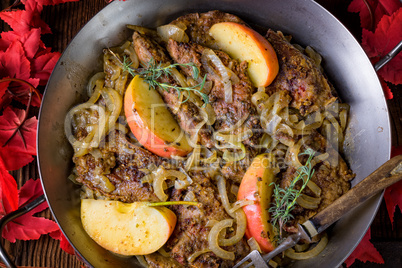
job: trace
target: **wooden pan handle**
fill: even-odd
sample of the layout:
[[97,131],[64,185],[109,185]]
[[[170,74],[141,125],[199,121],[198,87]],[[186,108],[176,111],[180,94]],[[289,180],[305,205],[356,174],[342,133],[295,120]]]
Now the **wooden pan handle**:
[[[336,221],[341,218],[344,214],[358,206],[369,198],[402,179],[402,155],[394,157],[385,163],[380,167],[333,203],[310,219],[310,220],[303,224],[304,227],[309,226],[308,230],[311,236],[313,236],[320,233]],[[312,230],[314,225],[316,231]]]

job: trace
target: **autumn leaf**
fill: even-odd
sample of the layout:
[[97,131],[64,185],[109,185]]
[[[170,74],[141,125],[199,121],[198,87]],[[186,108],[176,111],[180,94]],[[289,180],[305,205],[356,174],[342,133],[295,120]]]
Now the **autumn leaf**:
[[40,13],[36,10],[36,6],[31,9],[26,7],[26,10],[4,11],[0,13],[0,18],[10,25],[10,26],[14,31],[19,33],[21,36],[29,31],[33,28],[40,28],[42,33],[43,34],[48,33],[52,33],[49,27],[40,17]]
[[[39,85],[40,79],[36,78],[31,78],[31,63],[25,55],[25,51],[20,41],[15,41],[10,44],[9,48],[5,51],[0,51],[0,78],[15,78],[26,81],[36,88]],[[10,90],[13,94],[9,96],[20,101],[21,102],[26,105],[28,101],[28,94],[30,90],[29,86],[19,83],[12,82],[12,90]],[[40,99],[34,96],[31,105],[36,106],[40,106]]]
[[[401,7],[401,3],[397,0],[353,0],[350,4],[348,8],[349,12],[359,13],[361,25],[361,27],[365,29],[370,30],[376,26],[380,20],[384,15],[390,15]],[[370,9],[372,13],[372,17],[370,14]]]
[[41,7],[49,5],[55,5],[70,2],[76,2],[80,0],[22,0],[22,3],[26,5],[24,6],[28,6],[33,4],[34,1],[40,8],[37,9],[40,11],[42,11]]
[[[384,193],[384,199],[386,204],[387,210],[391,222],[392,228],[393,226],[394,218],[394,214],[396,210],[396,206],[399,206],[399,208],[402,212],[402,181],[400,181],[391,187],[387,188]],[[393,146],[391,152],[391,157],[397,156],[402,154],[402,145],[397,147]]]
[[52,53],[47,53],[39,56],[33,60],[32,61],[32,75],[35,79],[36,78],[40,79],[40,85],[46,85],[47,82],[57,62],[61,55],[59,52],[54,52]]
[[384,93],[385,98],[388,99],[393,99],[393,94],[387,83],[386,83],[382,77],[379,77],[380,82]]
[[[42,211],[48,207],[46,202],[41,204],[41,205],[29,212],[13,220],[7,224],[2,233],[3,237],[13,243],[17,240],[27,240],[38,239],[41,235],[50,233],[58,230],[58,225],[53,221],[42,217],[38,217],[32,216],[36,213]],[[21,199],[19,208],[24,205],[28,202],[32,201],[44,192],[40,186],[40,181],[31,179],[22,186],[19,192],[19,195]],[[5,211],[9,213],[13,211]],[[15,200],[19,200],[16,197]]]
[[64,251],[71,255],[75,255],[75,252],[73,247],[72,247],[67,239],[61,231],[60,229],[54,232],[49,234],[53,239],[60,240],[60,248]]
[[14,131],[21,123],[26,113],[24,110],[8,107],[4,111],[2,116],[0,116],[0,143],[2,147],[0,147],[0,157],[4,160],[5,166],[7,170],[16,170],[26,165],[32,161],[35,154],[36,156],[36,139],[37,119],[34,117],[27,119],[18,130],[17,134],[12,137]]
[[385,263],[381,255],[370,241],[371,237],[371,229],[368,229],[367,233],[365,235],[359,244],[350,256],[345,260],[346,267],[350,267],[355,261],[356,259],[366,263],[367,261],[381,264]]
[[[402,7],[395,12],[395,13],[390,16],[384,16],[380,21],[374,33],[363,28],[362,45],[368,56],[375,62],[386,55],[390,51],[401,41],[402,25]],[[384,80],[394,84],[402,84],[402,53],[400,53],[377,72],[385,79]]]
[[0,213],[1,217],[5,215],[9,211],[13,211],[17,209],[18,207],[18,191],[17,184],[14,178],[10,175],[8,171],[7,171],[2,158],[0,158],[0,200],[1,204],[0,209]]
[[0,44],[0,48],[3,47],[7,46],[7,49],[13,42],[17,41],[20,41],[23,45],[26,57],[29,59],[33,59],[40,48],[45,50],[45,46],[44,43],[40,40],[41,34],[41,30],[37,28],[32,29],[22,36],[21,36],[14,31],[2,32],[1,35]]

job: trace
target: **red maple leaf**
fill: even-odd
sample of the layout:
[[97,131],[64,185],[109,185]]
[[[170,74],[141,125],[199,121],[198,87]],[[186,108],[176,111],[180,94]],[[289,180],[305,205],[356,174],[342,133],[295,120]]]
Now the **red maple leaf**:
[[[383,16],[378,25],[374,33],[363,28],[362,45],[368,56],[375,62],[386,55],[390,51],[401,41],[402,25],[402,7],[395,12],[395,13],[390,16]],[[378,72],[385,80],[394,84],[402,84],[402,54],[400,53],[381,69]]]
[[388,86],[388,85],[384,80],[382,77],[379,77],[380,82],[383,89],[384,95],[386,99],[393,99],[393,94],[391,90]]
[[[387,188],[384,193],[384,198],[391,223],[392,227],[393,227],[394,218],[394,214],[396,209],[396,206],[399,206],[399,209],[402,210],[402,181],[400,181],[391,187]],[[401,145],[397,147],[393,146],[391,152],[391,157],[393,157],[398,155],[402,155],[402,145]]]
[[3,161],[0,157],[0,200],[1,204],[0,209],[0,213],[1,217],[5,215],[8,211],[12,211],[17,209],[18,207],[18,191],[17,184],[14,178],[9,173],[6,169]]
[[72,247],[67,239],[61,231],[60,229],[54,232],[49,234],[53,239],[60,240],[60,248],[69,254],[74,255],[75,255],[75,252],[73,247]]
[[[4,111],[2,116],[0,116],[0,156],[4,162],[7,170],[16,170],[26,165],[32,161],[35,154],[36,156],[36,137],[37,121],[36,117],[29,118],[20,126],[20,125],[24,118],[26,113],[24,110],[8,107]],[[13,136],[15,129],[19,126],[18,132]]]
[[[25,56],[25,52],[22,43],[18,41],[13,41],[10,45],[6,51],[0,51],[0,78],[15,78],[26,81],[36,88],[39,84],[40,79],[36,78],[31,78],[31,64],[27,57]],[[13,98],[18,100],[26,105],[28,102],[28,94],[30,91],[30,87],[21,83],[12,82],[12,89],[8,90],[9,95],[7,96],[1,95],[2,98]],[[34,96],[31,105],[36,106],[40,106],[40,99],[36,96]],[[0,93],[6,94],[6,90]]]
[[[33,215],[38,212],[42,211],[48,207],[47,203],[45,202],[36,208],[29,212],[19,217],[8,223],[3,231],[3,237],[13,243],[17,240],[28,240],[37,239],[43,234],[47,234],[55,231],[59,229],[58,225],[54,221],[41,217],[34,217]],[[40,184],[40,180],[34,180],[30,179],[21,188],[19,192],[20,200],[20,207],[25,204],[33,200],[44,193]],[[9,214],[12,211],[8,211]]]
[[48,5],[55,5],[70,2],[75,2],[80,0],[22,0],[22,3],[26,5],[24,6],[28,6],[34,4],[38,5],[38,10],[41,11],[42,11],[42,7]]
[[55,52],[51,53],[47,53],[39,56],[32,60],[32,77],[40,79],[40,85],[46,85],[47,82],[57,62],[61,55],[59,52]]
[[36,8],[38,7],[33,5],[31,6],[26,6],[26,10],[19,10],[3,12],[0,12],[0,18],[10,25],[10,26],[14,31],[19,33],[20,36],[28,32],[33,28],[40,28],[43,34],[48,33],[52,33],[49,27],[40,17],[40,11]]
[[29,31],[22,36],[20,36],[17,32],[13,31],[3,32],[1,34],[0,44],[0,48],[2,48],[6,47],[6,49],[14,42],[16,41],[20,41],[23,45],[26,57],[29,59],[33,59],[40,48],[45,49],[45,45],[44,44],[40,39],[41,34],[41,30],[38,28],[34,28]]
[[348,8],[349,12],[359,13],[361,23],[361,27],[365,29],[372,30],[378,23],[383,16],[384,15],[390,15],[394,12],[401,7],[401,3],[397,0],[353,0],[350,4]]
[[365,263],[368,261],[381,264],[385,263],[381,255],[370,241],[371,237],[371,229],[368,229],[367,233],[365,235],[359,244],[350,256],[346,259],[345,263],[347,267],[349,267],[354,263],[356,259],[361,261]]

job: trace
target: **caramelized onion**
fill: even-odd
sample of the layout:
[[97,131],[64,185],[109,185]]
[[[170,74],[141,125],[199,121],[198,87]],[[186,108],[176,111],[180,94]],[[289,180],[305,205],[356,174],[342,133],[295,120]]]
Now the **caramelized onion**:
[[215,224],[211,229],[208,235],[208,240],[209,248],[214,254],[220,258],[230,260],[234,260],[235,256],[234,252],[227,251],[220,247],[219,244],[219,238],[220,232],[227,228],[232,226],[233,224],[233,219],[225,219]]
[[[232,91],[232,84],[230,78],[230,74],[225,66],[220,59],[215,53],[213,50],[209,49],[204,49],[204,50],[201,57],[201,61],[204,67],[207,71],[209,73],[213,76],[218,76],[224,87],[224,99],[226,103],[231,103],[233,102]],[[214,67],[210,64],[211,62],[214,66]]]
[[319,197],[311,197],[304,194],[302,194],[297,198],[296,202],[302,207],[306,209],[317,209],[321,201],[321,198]]
[[166,24],[168,25],[164,25],[157,27],[157,32],[163,41],[168,42],[170,38],[178,42],[182,42],[186,43],[189,42],[189,38],[187,34],[185,33],[185,29],[183,29],[173,24]]
[[204,250],[200,250],[195,252],[188,257],[187,260],[189,263],[193,263],[199,256],[206,253],[211,252],[211,250],[209,249],[202,249]]
[[247,240],[247,244],[249,245],[250,249],[250,251],[256,250],[261,253],[262,253],[261,249],[258,243],[255,239],[256,238],[252,237],[251,238]]
[[307,183],[307,187],[318,197],[322,196],[321,195],[321,191],[322,191],[320,187],[311,180],[310,179]]
[[321,239],[317,245],[312,249],[305,252],[295,252],[295,250],[293,249],[289,249],[285,251],[285,255],[290,258],[296,260],[301,260],[308,259],[317,255],[322,252],[322,251],[326,246],[328,242],[328,238],[326,234],[325,234]]
[[247,225],[247,221],[246,216],[243,210],[239,209],[235,211],[236,219],[236,233],[232,237],[225,239],[226,238],[220,239],[219,240],[219,245],[222,246],[231,246],[237,243],[244,237]]

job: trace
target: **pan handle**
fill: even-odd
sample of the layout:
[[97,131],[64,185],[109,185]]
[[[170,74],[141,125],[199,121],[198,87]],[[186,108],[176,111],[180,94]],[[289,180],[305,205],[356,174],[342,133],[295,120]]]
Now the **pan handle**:
[[35,200],[21,208],[6,215],[2,218],[0,220],[0,257],[1,261],[5,264],[7,268],[17,268],[17,266],[11,261],[10,257],[6,251],[3,246],[3,239],[1,234],[2,234],[4,228],[7,224],[7,223],[16,218],[25,214],[33,209],[38,206],[46,200],[45,196],[41,194],[41,196],[35,199]]
[[392,59],[400,52],[402,51],[402,41],[400,41],[399,44],[394,47],[387,55],[382,58],[374,65],[374,69],[377,71],[379,70],[387,63]]

